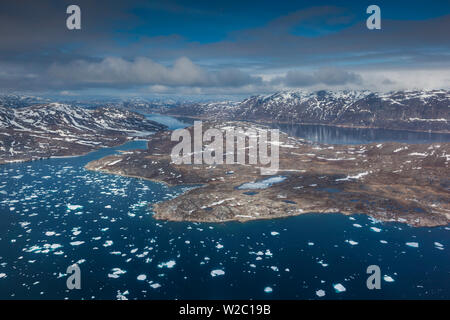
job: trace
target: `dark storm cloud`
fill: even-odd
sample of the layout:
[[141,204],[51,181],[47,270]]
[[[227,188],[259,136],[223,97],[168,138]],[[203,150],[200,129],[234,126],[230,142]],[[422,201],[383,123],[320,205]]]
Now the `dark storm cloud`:
[[361,83],[362,81],[361,76],[355,73],[332,67],[322,68],[315,72],[311,73],[307,73],[300,71],[288,71],[285,76],[281,77],[274,78],[271,82],[274,84],[283,84],[289,87],[306,87],[315,85],[320,84],[332,85],[333,86],[344,85],[350,83]]

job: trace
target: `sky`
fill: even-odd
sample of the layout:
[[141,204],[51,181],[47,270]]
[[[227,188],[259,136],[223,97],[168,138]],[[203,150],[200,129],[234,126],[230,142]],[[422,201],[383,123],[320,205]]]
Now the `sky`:
[[[204,97],[243,96],[286,90],[359,90],[388,91],[406,89],[450,89],[450,1],[378,1],[321,1],[271,0],[247,1],[241,0],[151,1],[129,0],[125,1],[41,0],[16,0],[0,2],[0,92],[63,96],[67,97],[100,96],[126,97],[131,96],[153,97],[164,95]],[[69,30],[66,26],[67,6],[77,4],[81,10],[81,30]],[[370,30],[366,27],[367,7],[374,4],[381,8],[381,30]]]

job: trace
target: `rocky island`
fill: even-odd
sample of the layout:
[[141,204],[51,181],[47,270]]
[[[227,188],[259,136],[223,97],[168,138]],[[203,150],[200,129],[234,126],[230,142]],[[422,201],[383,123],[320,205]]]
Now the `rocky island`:
[[[153,180],[171,185],[185,184],[198,186],[175,198],[153,205],[155,219],[206,222],[245,221],[292,216],[310,212],[322,213],[367,214],[379,220],[404,222],[414,226],[435,226],[448,224],[450,220],[450,143],[421,144],[387,143],[360,145],[330,145],[314,143],[280,133],[279,146],[279,171],[271,176],[261,176],[259,165],[221,164],[173,164],[171,157],[172,148],[178,143],[171,141],[171,132],[165,130],[150,137],[147,150],[133,150],[110,156],[88,163],[86,169],[107,173]],[[202,125],[223,130],[231,127],[261,130],[264,126],[240,121],[218,122],[210,121]]]

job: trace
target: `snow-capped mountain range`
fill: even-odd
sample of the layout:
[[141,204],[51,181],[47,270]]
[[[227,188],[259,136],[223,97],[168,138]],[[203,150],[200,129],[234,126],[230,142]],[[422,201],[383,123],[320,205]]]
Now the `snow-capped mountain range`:
[[120,144],[135,137],[148,135],[165,128],[165,126],[149,120],[140,114],[115,108],[105,108],[89,109],[57,103],[48,104],[19,108],[0,107],[0,162],[23,161],[37,159],[52,156],[58,156],[82,154],[104,146],[112,146]]
[[431,91],[399,91],[387,93],[376,93],[368,91],[320,91],[314,92],[292,91],[285,91],[267,95],[260,95],[251,97],[240,102],[198,103],[185,104],[174,108],[169,108],[165,113],[203,118],[265,121],[335,125],[361,127],[376,127],[390,129],[395,129],[450,132],[450,90],[433,90]]
[[15,108],[25,107],[38,104],[50,103],[51,99],[40,97],[26,95],[14,94],[0,94],[0,106]]
[[21,108],[14,108],[0,107],[0,128],[27,131],[31,131],[35,133],[51,133],[57,131],[72,133],[94,133],[137,134],[144,132],[153,132],[160,129],[162,126],[155,122],[148,120],[143,116],[126,110],[108,107],[108,108],[89,109],[57,103],[47,104]]

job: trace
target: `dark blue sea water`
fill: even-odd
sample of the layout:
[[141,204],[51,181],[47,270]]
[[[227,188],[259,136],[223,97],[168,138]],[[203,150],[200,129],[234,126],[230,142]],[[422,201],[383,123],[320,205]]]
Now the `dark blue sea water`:
[[[145,141],[135,141],[119,147],[99,150],[80,157],[54,159],[0,166],[0,299],[113,299],[124,297],[131,299],[218,299],[310,299],[427,298],[450,299],[450,257],[448,253],[450,230],[448,226],[432,228],[413,228],[399,223],[381,223],[363,215],[344,216],[339,214],[307,214],[291,218],[238,223],[215,224],[159,221],[153,219],[149,204],[171,198],[187,190],[190,186],[170,187],[148,181],[86,171],[83,167],[87,162],[126,149],[145,148]],[[81,290],[68,290],[66,286],[66,268],[73,263],[78,263],[81,270]],[[381,268],[382,279],[381,290],[368,290],[366,286],[366,268],[374,264]],[[173,129],[185,125],[170,118],[158,120],[167,123]]]

